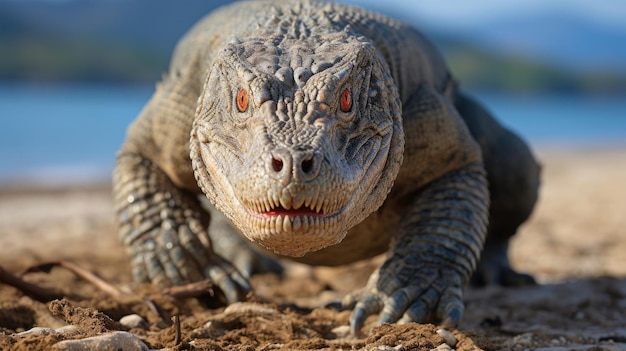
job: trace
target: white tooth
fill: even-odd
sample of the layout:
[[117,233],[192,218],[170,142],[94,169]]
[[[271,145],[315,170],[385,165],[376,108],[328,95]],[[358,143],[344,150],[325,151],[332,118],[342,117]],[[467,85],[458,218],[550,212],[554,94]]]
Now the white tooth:
[[272,203],[272,208],[276,208],[280,206],[279,195],[278,197],[278,192],[274,191],[273,190],[271,199]]
[[300,216],[296,216],[293,220],[293,231],[295,232],[299,232],[301,229],[302,225],[302,221]]
[[302,230],[303,232],[307,232],[309,229],[309,222],[310,220],[308,216],[303,216],[302,219]]
[[302,196],[298,196],[293,200],[293,205],[292,203],[293,209],[297,209],[301,208],[304,203],[304,200]]
[[283,228],[284,222],[286,216],[279,215],[277,219],[276,217],[276,233],[280,233],[284,232]]
[[318,207],[318,205],[320,202],[321,192],[320,194],[319,192],[315,194],[315,197],[311,204],[311,209],[314,210]]
[[[256,222],[257,225],[264,236],[267,236],[269,233],[270,229],[270,225],[267,220],[263,220]],[[259,217],[258,219],[260,219]]]
[[260,229],[260,239],[264,239],[267,238],[270,234],[269,224],[268,221],[259,220],[259,218],[257,218],[256,224]]
[[305,197],[307,198],[304,201],[304,205],[309,208],[310,208],[311,200],[309,197]]
[[280,201],[281,206],[286,210],[290,210],[292,207],[292,203],[293,199],[292,198],[288,191],[285,189],[284,189],[281,194]]
[[288,233],[291,233],[293,230],[292,226],[292,222],[289,216],[284,216],[283,226],[283,230]]
[[268,229],[269,233],[273,235],[276,231],[275,226],[276,228],[275,222],[276,224],[276,220],[275,218],[268,221]]
[[322,207],[323,209],[324,201],[325,203],[323,196],[318,196],[316,205],[315,209],[316,213],[320,214]]

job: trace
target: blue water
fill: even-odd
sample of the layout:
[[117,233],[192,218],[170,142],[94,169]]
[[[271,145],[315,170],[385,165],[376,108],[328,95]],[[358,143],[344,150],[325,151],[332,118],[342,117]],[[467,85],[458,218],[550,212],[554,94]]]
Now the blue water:
[[479,93],[474,95],[495,114],[502,123],[516,131],[532,143],[541,146],[575,147],[582,146],[626,146],[626,96],[591,96],[559,95],[519,96]]
[[[56,184],[105,180],[109,178],[114,165],[116,152],[123,142],[127,126],[134,119],[153,92],[153,87],[104,86],[92,85],[55,85],[51,86],[0,84],[0,182],[39,182],[45,184]],[[494,112],[505,125],[515,130],[536,147],[549,146],[569,147],[578,146],[626,145],[626,99],[612,98],[591,98],[567,96],[515,96],[478,93],[477,97]]]
[[45,86],[0,84],[0,116],[2,132],[0,132],[0,181],[40,182],[49,184],[107,179],[111,174],[114,165],[116,152],[124,140],[126,129],[153,93],[153,87],[108,86],[88,85],[61,85]]

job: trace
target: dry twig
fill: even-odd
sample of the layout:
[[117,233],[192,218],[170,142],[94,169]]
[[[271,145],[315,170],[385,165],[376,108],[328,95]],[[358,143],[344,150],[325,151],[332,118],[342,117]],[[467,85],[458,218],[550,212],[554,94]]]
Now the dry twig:
[[67,295],[55,289],[42,287],[28,282],[17,276],[9,272],[0,266],[0,282],[14,287],[21,291],[26,295],[31,297],[36,300],[45,303],[57,299],[62,298]]
[[179,315],[175,315],[172,317],[172,321],[174,325],[175,331],[175,338],[174,342],[176,346],[177,345],[181,344],[182,340],[182,336],[181,329],[180,319]]
[[92,284],[101,290],[118,299],[124,296],[129,296],[130,294],[124,292],[90,272],[69,261],[59,261],[55,262],[50,262],[31,267],[25,271],[25,273],[40,272],[50,273],[51,269],[58,266],[66,269],[75,274],[75,275]]

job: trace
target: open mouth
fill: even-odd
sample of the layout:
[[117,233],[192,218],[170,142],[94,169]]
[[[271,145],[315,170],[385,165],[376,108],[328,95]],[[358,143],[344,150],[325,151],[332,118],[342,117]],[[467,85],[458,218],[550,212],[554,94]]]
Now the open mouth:
[[273,219],[279,217],[284,218],[288,218],[292,220],[298,217],[322,218],[327,217],[327,215],[322,207],[317,208],[313,208],[309,206],[304,205],[298,208],[286,208],[281,205],[274,207],[267,207],[264,209],[259,209],[255,210],[251,209],[248,209],[248,212],[256,217],[267,219]]
[[342,240],[346,232],[338,223],[346,209],[346,203],[342,197],[332,199],[326,198],[299,200],[297,204],[293,204],[293,199],[288,198],[284,201],[269,200],[268,197],[260,201],[244,203],[242,207],[247,214],[247,218],[244,222],[248,230],[243,232],[248,238],[281,255],[300,257],[309,252],[313,252],[337,243]]
[[257,218],[267,220],[272,220],[277,218],[295,220],[296,218],[321,220],[333,217],[342,211],[347,202],[341,197],[324,198],[322,197],[299,199],[289,197],[277,198],[268,197],[260,200],[253,200],[247,199],[241,202],[243,206],[250,215]]
[[264,211],[257,214],[263,217],[270,218],[281,216],[286,216],[292,219],[296,217],[302,217],[306,216],[311,217],[324,217],[324,212],[321,208],[318,210],[304,206],[297,209],[286,209],[281,206],[279,206],[268,211]]

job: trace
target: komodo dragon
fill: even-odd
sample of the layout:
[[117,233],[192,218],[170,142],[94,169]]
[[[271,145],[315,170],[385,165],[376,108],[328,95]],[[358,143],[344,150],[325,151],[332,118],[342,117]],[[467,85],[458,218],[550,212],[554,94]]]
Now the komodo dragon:
[[[238,2],[209,14],[187,33],[175,50],[169,71],[129,130],[114,171],[114,190],[120,237],[132,257],[134,280],[166,286],[210,278],[221,290],[229,303],[241,299],[250,288],[247,277],[258,269],[273,269],[261,251],[315,265],[341,265],[387,252],[386,260],[373,274],[365,287],[340,301],[344,308],[352,308],[351,329],[358,332],[367,316],[379,313],[379,322],[433,321],[455,325],[463,314],[462,290],[472,277],[478,283],[520,284],[533,282],[531,277],[511,270],[507,254],[509,239],[531,212],[537,197],[539,168],[527,146],[472,99],[459,91],[438,51],[413,28],[379,14],[344,5],[307,0]],[[198,196],[203,193],[236,229],[208,230],[210,215]]]

